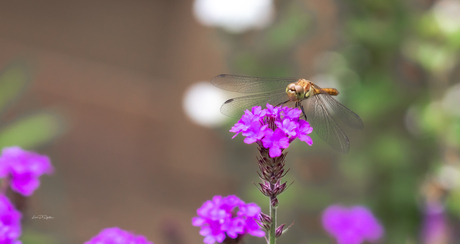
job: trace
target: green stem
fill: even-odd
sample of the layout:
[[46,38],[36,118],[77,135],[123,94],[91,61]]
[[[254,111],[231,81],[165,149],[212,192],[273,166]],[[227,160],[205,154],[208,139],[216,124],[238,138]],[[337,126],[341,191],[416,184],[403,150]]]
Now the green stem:
[[0,193],[4,195],[6,195],[10,182],[10,177],[8,176],[6,177],[1,180],[0,189]]
[[276,242],[276,234],[277,216],[277,207],[273,206],[272,205],[272,200],[270,197],[270,215],[272,223],[271,224],[269,234],[269,244],[275,244]]

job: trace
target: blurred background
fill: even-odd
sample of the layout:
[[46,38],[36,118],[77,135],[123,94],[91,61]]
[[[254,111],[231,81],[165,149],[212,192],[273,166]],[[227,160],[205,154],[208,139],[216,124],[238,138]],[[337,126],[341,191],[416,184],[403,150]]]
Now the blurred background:
[[[0,106],[1,116],[0,145],[5,146],[18,145],[50,156],[56,171],[54,175],[42,177],[42,186],[24,205],[24,243],[84,243],[104,228],[115,226],[142,234],[155,243],[178,244],[203,243],[198,228],[191,226],[191,219],[202,203],[216,195],[236,194],[246,202],[255,202],[267,210],[269,204],[252,183],[257,182],[256,145],[245,145],[241,136],[231,140],[233,134],[228,131],[237,120],[219,114],[219,107],[225,99],[234,96],[210,85],[209,80],[220,73],[277,77],[289,76],[309,79],[321,86],[339,88],[338,100],[361,116],[366,127],[362,131],[346,131],[351,141],[351,151],[345,155],[336,153],[315,135],[313,147],[295,142],[288,150],[287,165],[291,170],[286,179],[295,182],[280,198],[279,223],[295,224],[279,243],[335,243],[321,227],[320,214],[330,204],[365,205],[371,209],[387,230],[381,243],[458,243],[460,230],[460,74],[459,64],[460,36],[460,0],[287,0],[103,1],[3,1],[0,11]],[[30,219],[39,214],[53,216],[50,220]],[[248,238],[245,243],[264,243],[263,239]]]

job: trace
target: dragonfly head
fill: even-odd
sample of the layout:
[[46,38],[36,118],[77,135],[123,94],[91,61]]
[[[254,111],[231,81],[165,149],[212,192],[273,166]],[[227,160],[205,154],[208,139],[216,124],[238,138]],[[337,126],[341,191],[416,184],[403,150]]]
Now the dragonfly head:
[[303,87],[295,83],[292,83],[288,85],[286,89],[286,92],[288,96],[291,101],[296,101],[300,100],[304,97],[305,93],[305,91]]

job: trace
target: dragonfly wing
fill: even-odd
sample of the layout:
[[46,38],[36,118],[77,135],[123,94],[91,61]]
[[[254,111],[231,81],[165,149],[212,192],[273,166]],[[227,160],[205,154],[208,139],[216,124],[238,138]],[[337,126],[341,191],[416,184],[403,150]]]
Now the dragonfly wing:
[[322,102],[322,103],[336,121],[342,121],[348,126],[352,128],[358,129],[362,129],[364,126],[362,121],[360,117],[355,113],[336,100],[329,94],[314,84],[315,88],[319,89],[320,93],[314,95]]
[[244,93],[260,93],[274,91],[280,89],[286,89],[287,85],[291,83],[295,82],[299,79],[293,78],[279,78],[259,77],[255,77],[235,75],[222,74],[213,78],[211,81],[212,84],[222,89],[235,92]]
[[264,107],[268,103],[274,106],[281,105],[279,104],[289,102],[287,95],[284,90],[281,91],[244,96],[230,99],[225,102],[221,107],[221,113],[228,116],[233,117],[241,117],[246,109],[250,109],[255,106],[259,106]]
[[315,95],[325,106],[330,112],[331,110],[331,115],[335,118],[344,122],[344,123],[352,128],[358,129],[362,129],[364,126],[362,121],[358,115],[337,101],[330,95],[326,93],[322,93]]
[[349,142],[348,138],[336,122],[328,110],[326,106],[319,97],[316,95],[305,99],[301,102],[304,107],[307,117],[307,121],[312,125],[313,129],[321,139],[325,141],[330,147],[342,153],[347,153],[349,150]]

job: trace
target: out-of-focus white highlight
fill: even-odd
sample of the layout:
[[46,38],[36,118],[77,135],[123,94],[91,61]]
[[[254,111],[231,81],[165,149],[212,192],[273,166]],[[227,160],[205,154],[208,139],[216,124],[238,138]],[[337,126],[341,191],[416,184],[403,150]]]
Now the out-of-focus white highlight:
[[204,25],[222,27],[231,32],[243,32],[252,28],[263,28],[269,25],[273,18],[274,9],[273,0],[195,0],[193,10],[198,21]]
[[225,93],[221,90],[215,87],[208,82],[200,82],[192,85],[187,89],[184,95],[183,102],[183,107],[188,117],[194,122],[200,125],[208,127],[212,127],[217,126],[221,124],[225,121],[227,117],[220,113],[220,107],[226,101]]
[[460,0],[441,0],[437,1],[433,8],[434,17],[439,26],[443,31],[447,33],[451,33],[455,32],[460,29]]
[[438,175],[438,179],[442,186],[446,188],[447,189],[452,189],[456,188],[460,186],[460,172],[458,168],[450,165],[445,165],[440,168]]

